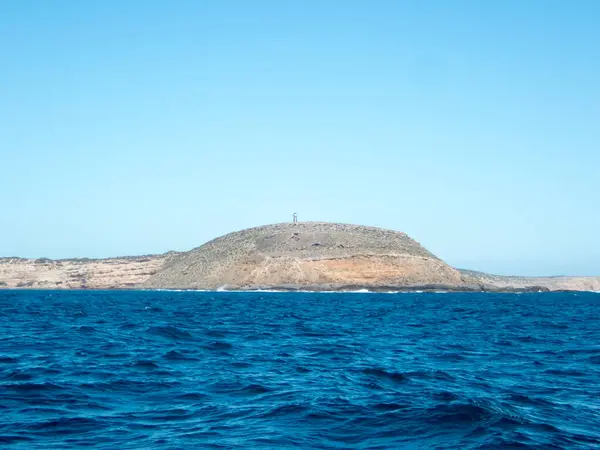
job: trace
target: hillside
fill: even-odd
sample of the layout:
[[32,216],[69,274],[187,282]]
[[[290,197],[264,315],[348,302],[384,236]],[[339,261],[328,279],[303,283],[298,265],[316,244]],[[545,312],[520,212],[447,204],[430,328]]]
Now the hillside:
[[224,235],[188,252],[102,259],[74,259],[54,260],[46,259],[0,258],[0,288],[63,289],[200,289],[255,290],[260,289],[313,290],[317,291],[366,289],[378,291],[404,290],[505,291],[571,290],[582,291],[600,291],[600,277],[516,277],[498,276],[470,270],[454,269],[404,233],[377,228],[346,224],[301,222],[296,224],[289,223],[261,226]]
[[461,284],[461,274],[433,255],[404,233],[364,226],[330,223],[286,223],[253,228],[225,235],[186,253],[182,253],[165,264],[141,286],[148,288],[216,289],[223,287],[230,289],[249,289],[282,287],[291,288],[314,287],[337,289],[342,286],[405,286],[435,284]]

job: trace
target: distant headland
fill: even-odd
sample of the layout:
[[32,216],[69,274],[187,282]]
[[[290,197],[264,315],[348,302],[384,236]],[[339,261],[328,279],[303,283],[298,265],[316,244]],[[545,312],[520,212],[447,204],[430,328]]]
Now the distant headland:
[[600,291],[600,277],[514,277],[498,276],[451,267],[404,233],[379,228],[345,224],[317,222],[297,222],[296,217],[293,222],[255,227],[225,235],[187,252],[170,252],[165,254],[101,259],[76,259],[54,260],[46,259],[0,258],[0,288],[59,289],[139,289],[276,290],[342,291],[364,289],[371,291],[477,291],[510,292],[569,290],[578,291]]

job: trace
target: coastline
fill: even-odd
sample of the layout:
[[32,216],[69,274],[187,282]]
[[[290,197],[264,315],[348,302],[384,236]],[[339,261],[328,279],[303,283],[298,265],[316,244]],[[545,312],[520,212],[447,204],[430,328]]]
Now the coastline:
[[463,293],[487,293],[510,294],[537,293],[593,293],[600,294],[600,290],[574,289],[553,289],[543,286],[515,287],[428,285],[400,286],[362,286],[358,285],[352,286],[344,285],[342,286],[272,286],[224,289],[167,288],[150,288],[139,286],[97,287],[74,287],[70,288],[26,286],[14,287],[0,286],[0,292],[34,291],[55,292],[73,291],[78,292],[197,292],[220,293],[318,293],[323,294],[328,293],[337,294],[351,293],[392,294],[430,293],[440,294]]
[[159,255],[149,255],[96,259],[68,259],[52,260],[45,258],[32,259],[20,258],[0,258],[0,290],[147,290],[257,292],[345,292],[367,291],[373,293],[386,292],[486,292],[509,293],[534,292],[600,292],[600,277],[571,277],[567,276],[533,277],[503,276],[468,270],[458,269],[462,276],[462,282],[457,284],[431,283],[403,285],[397,284],[356,284],[346,283],[253,285],[206,289],[184,286],[164,287],[166,288],[144,286],[145,281],[157,272],[170,258],[178,253],[170,252]]
[[452,267],[405,234],[397,231],[355,225],[320,222],[302,222],[295,224],[276,224],[246,229],[221,236],[187,252],[169,252],[162,254],[97,259],[79,258],[64,259],[0,257],[0,289],[101,290],[143,290],[166,289],[175,290],[311,292],[470,292],[600,292],[600,277],[555,276],[545,277],[502,276]]

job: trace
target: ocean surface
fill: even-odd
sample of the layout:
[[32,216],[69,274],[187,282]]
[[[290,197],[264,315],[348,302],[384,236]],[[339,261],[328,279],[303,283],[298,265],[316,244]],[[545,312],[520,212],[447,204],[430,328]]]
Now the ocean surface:
[[196,449],[252,448],[257,449],[411,449],[600,448],[600,293],[487,294],[251,293],[208,292],[0,291],[0,449]]

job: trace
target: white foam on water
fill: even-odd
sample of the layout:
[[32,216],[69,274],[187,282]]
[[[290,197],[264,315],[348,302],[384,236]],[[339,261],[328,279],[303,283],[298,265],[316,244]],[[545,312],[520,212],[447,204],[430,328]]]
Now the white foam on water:
[[[426,292],[421,290],[412,291],[408,290],[390,291],[371,291],[367,289],[351,290],[320,291],[308,290],[282,290],[266,289],[244,290],[227,290],[225,285],[215,290],[205,289],[144,289],[144,291],[167,292],[217,292],[240,293],[301,293],[324,294],[350,294],[354,293],[385,294],[420,294]],[[461,292],[443,291],[430,291],[431,294],[448,294],[459,293]],[[581,291],[586,292],[600,294],[600,291]],[[515,292],[511,294],[519,295],[524,294],[521,292]]]
[[236,291],[234,292],[239,292],[250,293],[254,292],[269,293],[269,292],[276,293],[280,293],[287,292],[289,291],[278,290],[260,289],[256,290],[250,290],[240,291]]
[[146,291],[167,292],[183,292],[186,290],[180,289],[143,289]]

